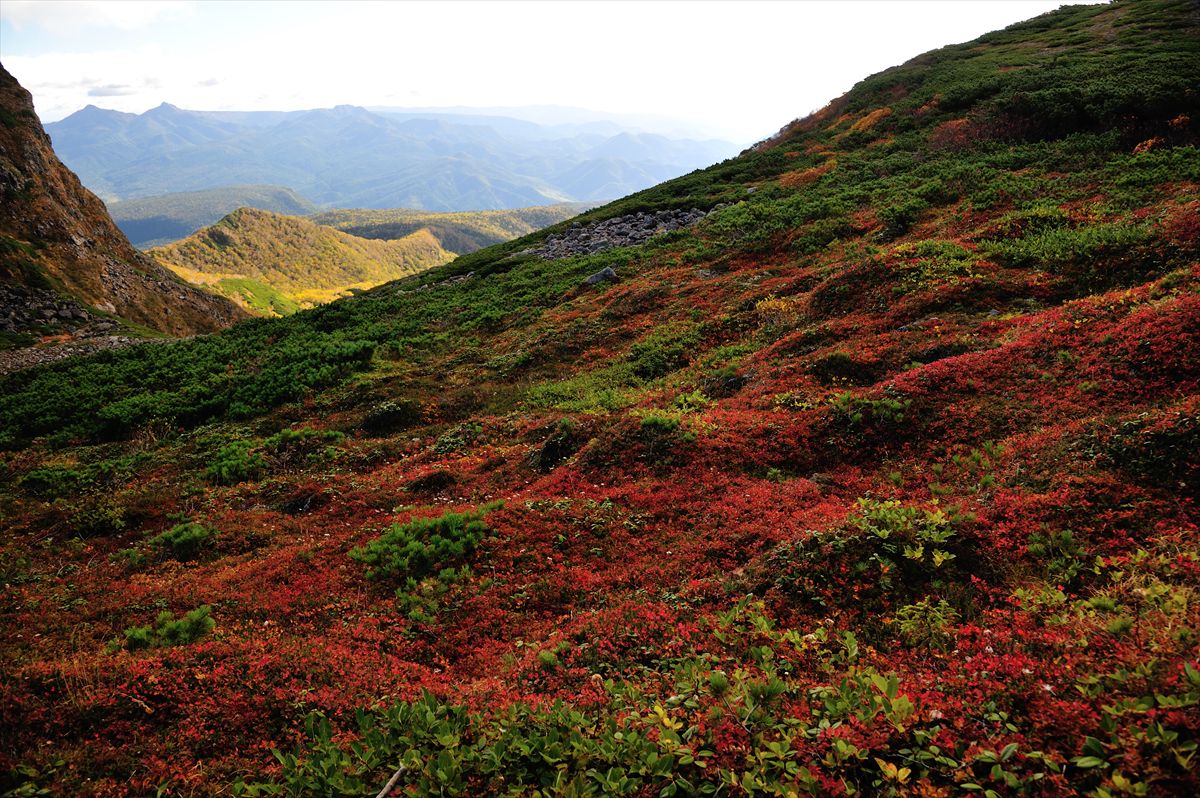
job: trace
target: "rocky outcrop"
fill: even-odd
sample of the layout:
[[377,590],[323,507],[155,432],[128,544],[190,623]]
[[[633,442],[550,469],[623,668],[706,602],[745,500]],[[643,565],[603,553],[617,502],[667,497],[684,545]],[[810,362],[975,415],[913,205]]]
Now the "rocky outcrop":
[[180,339],[146,339],[120,335],[100,335],[61,343],[3,351],[0,351],[0,375],[26,368],[53,362],[76,356],[91,354],[102,350],[120,348],[136,344],[153,342],[164,343],[175,341]]
[[76,334],[89,327],[103,327],[104,333],[117,326],[114,322],[99,319],[85,307],[52,291],[19,285],[0,285],[0,332],[23,334],[50,334],[59,333]]
[[520,254],[532,254],[548,259],[553,259],[592,254],[619,247],[634,246],[665,232],[689,227],[705,217],[707,212],[697,209],[685,210],[662,210],[650,213],[641,212],[613,218],[589,225],[576,222],[562,233],[548,235],[540,247],[525,250]]
[[0,282],[52,291],[86,306],[173,336],[217,331],[245,317],[245,313],[228,301],[190,286],[137,251],[116,227],[104,206],[55,155],[50,141],[34,111],[30,94],[0,65]]

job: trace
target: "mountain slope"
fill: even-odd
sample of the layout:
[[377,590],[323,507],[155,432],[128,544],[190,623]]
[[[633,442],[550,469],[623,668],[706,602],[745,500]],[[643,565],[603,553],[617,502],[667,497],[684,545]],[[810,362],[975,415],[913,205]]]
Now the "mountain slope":
[[433,213],[402,208],[390,209],[348,209],[323,212],[310,217],[315,223],[330,226],[359,237],[377,239],[391,239],[403,237],[423,229],[429,230],[446,249],[457,254],[466,254],[494,244],[520,237],[575,216],[591,207],[588,203],[564,203],[555,205],[507,210]]
[[[285,319],[256,321],[204,339],[26,372],[0,379],[0,429],[8,445],[0,483],[6,678],[0,685],[10,782],[26,791],[374,795],[390,780],[409,794],[741,795],[1194,795],[1200,790],[1194,750],[1200,735],[1200,512],[1200,96],[1200,18],[1194,3],[1150,0],[1062,10],[883,72],[744,155],[413,277]],[[549,261],[532,253],[550,237],[591,244],[598,224],[645,231],[660,210],[708,210],[696,225],[591,254]]]
[[253,313],[278,315],[324,302],[356,290],[362,290],[445,263],[453,258],[427,230],[418,230],[395,240],[381,241],[361,238],[303,219],[250,208],[240,208],[213,225],[181,241],[148,251],[150,256],[180,276],[230,297]]
[[0,193],[5,201],[0,208],[0,276],[6,281],[36,288],[52,288],[80,302],[166,334],[185,335],[222,329],[244,316],[234,305],[184,284],[137,252],[111,221],[103,204],[58,160],[36,116],[30,96],[7,71],[0,67]]
[[134,245],[143,248],[165,244],[178,240],[214,223],[243,206],[293,216],[303,216],[318,212],[315,205],[289,189],[278,186],[227,186],[203,191],[177,193],[110,203],[107,207],[113,219]]

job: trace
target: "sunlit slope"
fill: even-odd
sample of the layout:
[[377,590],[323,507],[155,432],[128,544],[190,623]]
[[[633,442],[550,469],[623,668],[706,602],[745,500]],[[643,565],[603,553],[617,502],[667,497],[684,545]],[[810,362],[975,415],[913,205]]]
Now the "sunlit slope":
[[335,228],[363,238],[384,239],[400,238],[422,229],[431,231],[446,249],[456,254],[465,254],[498,243],[521,237],[581,213],[594,205],[586,203],[561,203],[554,205],[509,210],[446,212],[432,212],[407,209],[349,209],[329,211],[311,216],[312,221]]
[[[281,315],[285,311],[329,301],[353,290],[362,290],[445,263],[453,257],[428,230],[419,229],[395,240],[380,241],[361,238],[299,218],[243,207],[214,225],[178,242],[148,251],[151,256],[186,279],[203,284],[238,301],[252,311]],[[275,297],[276,293],[286,299],[282,304]]]

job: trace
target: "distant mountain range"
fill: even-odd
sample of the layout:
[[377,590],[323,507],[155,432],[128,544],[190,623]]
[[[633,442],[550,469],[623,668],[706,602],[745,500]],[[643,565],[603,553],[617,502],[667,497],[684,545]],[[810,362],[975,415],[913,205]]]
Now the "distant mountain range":
[[604,122],[547,125],[495,115],[417,113],[391,109],[374,112],[355,106],[292,112],[201,112],[184,110],[166,103],[139,115],[89,106],[46,127],[62,159],[89,187],[108,202],[244,185],[282,185],[325,207],[390,208],[400,207],[441,211],[505,209],[568,201],[596,201],[619,197],[733,156],[740,147],[726,141],[681,139],[626,129]]

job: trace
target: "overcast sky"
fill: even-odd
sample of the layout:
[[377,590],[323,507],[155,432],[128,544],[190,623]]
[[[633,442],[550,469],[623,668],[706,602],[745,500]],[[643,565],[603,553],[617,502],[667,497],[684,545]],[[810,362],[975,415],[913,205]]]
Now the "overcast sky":
[[5,0],[0,3],[0,61],[32,94],[42,121],[55,121],[89,104],[138,113],[165,102],[196,110],[294,110],[346,104],[408,107],[557,105],[679,119],[676,129],[747,143],[766,137],[791,120],[820,107],[865,76],[938,46],[961,42],[1063,5],[1063,0],[1025,0],[802,2],[573,1],[543,2],[302,2]]

